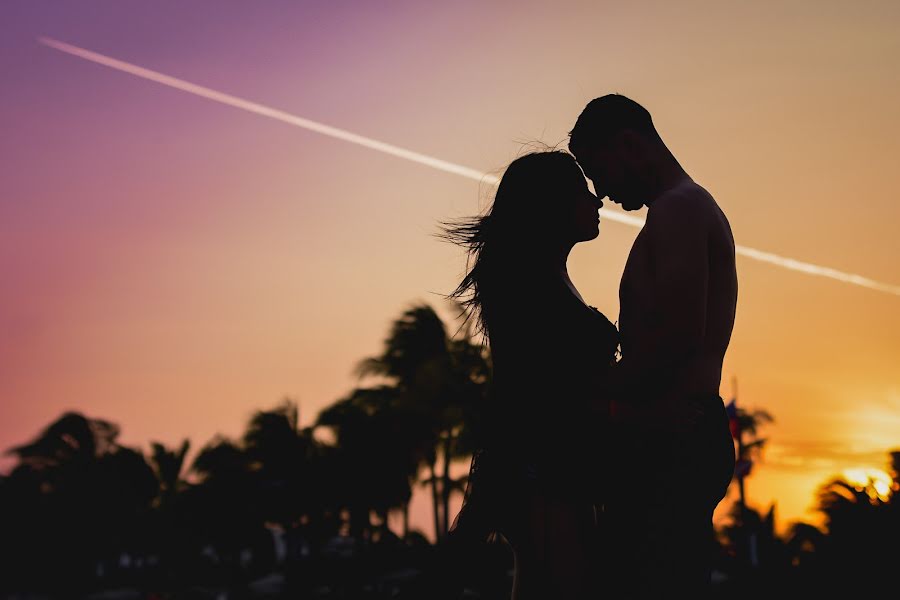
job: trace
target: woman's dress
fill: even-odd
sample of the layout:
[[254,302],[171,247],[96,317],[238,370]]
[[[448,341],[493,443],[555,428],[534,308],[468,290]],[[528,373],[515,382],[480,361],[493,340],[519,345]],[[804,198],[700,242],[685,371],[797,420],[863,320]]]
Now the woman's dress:
[[533,281],[529,300],[496,302],[490,316],[490,343],[493,366],[492,386],[481,432],[480,448],[473,456],[463,505],[451,528],[451,537],[483,542],[501,532],[529,494],[538,493],[595,504],[602,503],[604,473],[603,462],[607,409],[605,390],[618,348],[618,333],[614,325],[596,308],[585,305],[560,278],[547,278],[545,282]]

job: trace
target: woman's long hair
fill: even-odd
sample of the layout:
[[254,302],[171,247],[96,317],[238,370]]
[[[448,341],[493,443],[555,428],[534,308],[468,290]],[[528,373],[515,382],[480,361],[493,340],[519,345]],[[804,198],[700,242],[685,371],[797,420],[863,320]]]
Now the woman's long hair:
[[485,214],[443,223],[438,237],[463,247],[467,250],[467,273],[454,291],[446,297],[459,301],[466,313],[466,322],[473,317],[476,321],[476,333],[483,334],[485,341],[489,341],[494,317],[494,307],[512,294],[526,292],[536,273],[546,272],[552,258],[553,245],[559,243],[561,228],[572,207],[567,201],[568,193],[584,183],[583,175],[573,156],[564,151],[550,150],[523,155],[510,164],[502,177],[491,205]]

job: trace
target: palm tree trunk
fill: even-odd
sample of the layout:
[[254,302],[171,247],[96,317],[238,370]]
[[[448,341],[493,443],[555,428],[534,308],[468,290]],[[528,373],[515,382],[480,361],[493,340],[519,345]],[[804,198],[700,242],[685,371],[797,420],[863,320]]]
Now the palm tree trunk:
[[439,487],[439,481],[436,472],[436,465],[437,459],[435,455],[434,459],[431,463],[431,479],[434,515],[435,535],[436,542],[440,541],[441,537],[440,522],[441,524],[440,513],[440,508],[441,506],[438,485]]
[[442,534],[446,534],[449,529],[449,501],[451,490],[450,472],[449,474],[451,453],[452,433],[448,430],[444,443],[443,454],[442,496],[443,506],[443,515]]
[[349,532],[351,537],[362,542],[365,532],[365,528],[361,516],[363,511],[361,507],[357,505],[352,505],[349,509]]
[[379,518],[381,522],[379,527],[380,533],[381,538],[384,539],[384,535],[390,532],[389,523],[388,525],[390,511],[388,509],[384,509],[379,512]]
[[402,537],[405,542],[408,539],[409,533],[409,502],[407,501],[403,507],[403,522]]
[[[742,472],[738,474],[739,498],[740,542],[740,555],[742,555],[742,566],[747,567],[752,565],[752,558],[751,535],[747,525],[747,511],[745,490],[744,473]],[[744,460],[745,454],[743,439],[743,431],[739,431],[737,439],[737,453],[738,461]]]

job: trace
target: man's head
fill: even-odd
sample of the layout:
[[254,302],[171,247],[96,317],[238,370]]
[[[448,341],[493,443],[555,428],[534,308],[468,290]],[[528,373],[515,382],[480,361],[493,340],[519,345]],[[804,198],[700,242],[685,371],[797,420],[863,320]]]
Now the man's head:
[[610,94],[592,100],[580,114],[570,134],[569,148],[588,178],[592,180],[598,198],[606,196],[627,210],[637,210],[650,200],[658,181],[660,161],[670,156],[654,126],[649,112],[637,102],[619,94]]

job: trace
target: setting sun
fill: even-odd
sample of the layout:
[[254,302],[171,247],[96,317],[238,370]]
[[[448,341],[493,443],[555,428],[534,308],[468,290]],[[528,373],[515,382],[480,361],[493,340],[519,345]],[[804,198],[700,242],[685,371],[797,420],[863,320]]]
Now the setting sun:
[[877,500],[886,501],[890,498],[893,481],[889,475],[880,469],[870,468],[851,468],[843,471],[843,475],[849,483],[855,487],[858,491],[865,491],[872,500],[879,499]]

